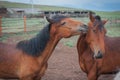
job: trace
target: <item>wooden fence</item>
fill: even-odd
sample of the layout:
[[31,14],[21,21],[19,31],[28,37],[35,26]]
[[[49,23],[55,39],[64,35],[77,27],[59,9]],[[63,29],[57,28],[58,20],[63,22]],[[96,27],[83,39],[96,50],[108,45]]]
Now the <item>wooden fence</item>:
[[[0,35],[1,37],[3,33],[13,33],[24,32],[36,30],[39,30],[44,27],[47,23],[47,21],[43,18],[26,18],[26,16],[25,16],[22,18],[5,18],[0,16]],[[109,18],[108,21],[107,26],[112,26],[110,27],[114,26],[112,27],[119,26],[120,26],[120,19],[118,18]],[[85,18],[74,18],[85,23],[88,23],[89,19],[87,17]],[[108,19],[106,18],[101,18],[104,19]]]
[[[2,27],[2,16],[0,16],[0,36],[2,36],[2,30],[3,32]],[[24,27],[24,32],[26,32],[26,17],[25,15],[23,19],[24,21],[24,26],[23,29]]]
[[22,17],[24,18],[4,18],[0,17],[0,35],[1,37],[3,33],[11,33],[24,32],[36,30],[40,30],[43,26],[44,28],[44,25],[48,22],[43,18],[26,18],[26,16]]
[[0,38],[2,35],[2,17],[0,15]]

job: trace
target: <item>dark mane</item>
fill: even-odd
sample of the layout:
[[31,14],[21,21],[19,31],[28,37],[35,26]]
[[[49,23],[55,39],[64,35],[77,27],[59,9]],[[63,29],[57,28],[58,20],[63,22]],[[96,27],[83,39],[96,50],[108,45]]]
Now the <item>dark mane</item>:
[[59,15],[54,15],[56,16],[52,16],[51,19],[56,23],[61,21],[62,19],[67,18],[69,18],[67,16]]
[[96,17],[95,15],[95,23],[94,24],[95,26],[98,25],[98,27],[101,31],[104,26],[102,22],[101,17],[97,15]]
[[40,52],[41,54],[44,49],[50,37],[50,32],[49,34],[51,24],[50,26],[50,24],[48,25],[41,30],[37,35],[29,40],[20,41],[17,45],[16,47],[24,52],[33,56],[39,56],[40,54]]
[[[20,41],[17,45],[16,47],[26,53],[33,56],[39,56],[45,48],[48,41],[49,41],[50,35],[50,28],[51,24],[48,25],[41,30],[35,37],[29,40]],[[66,16],[58,15],[54,16],[51,18],[51,19],[55,21],[56,23],[61,21],[63,18],[68,18]]]
[[96,17],[95,15],[95,19],[101,21],[101,17],[97,15]]

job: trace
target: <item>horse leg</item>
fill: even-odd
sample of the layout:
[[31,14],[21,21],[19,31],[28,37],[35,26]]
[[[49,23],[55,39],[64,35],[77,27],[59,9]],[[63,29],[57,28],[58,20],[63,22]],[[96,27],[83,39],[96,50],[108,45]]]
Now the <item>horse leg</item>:
[[88,73],[88,80],[97,80],[98,78],[98,77],[95,72],[92,72],[92,71]]
[[40,71],[38,75],[35,79],[36,80],[41,80],[41,78],[45,73],[46,70],[48,66],[48,63],[44,64]]
[[95,63],[92,67],[88,74],[88,80],[97,80],[99,75],[96,73],[98,72],[97,69],[97,63],[95,61]]

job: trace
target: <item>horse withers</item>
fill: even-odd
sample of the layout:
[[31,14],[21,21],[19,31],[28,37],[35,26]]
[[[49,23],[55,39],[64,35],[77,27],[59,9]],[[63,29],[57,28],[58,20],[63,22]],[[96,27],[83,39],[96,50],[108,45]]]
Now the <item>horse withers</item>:
[[68,17],[62,16],[55,16],[51,17],[46,17],[49,24],[42,29],[36,36],[28,40],[21,41],[14,45],[3,43],[1,41],[0,46],[0,78],[6,79],[12,79],[29,80],[40,80],[43,75],[44,75],[45,71],[47,68],[47,62],[59,40],[63,38],[68,38],[72,36],[80,34],[82,31],[86,31],[87,30],[87,26],[81,22],[74,20]]

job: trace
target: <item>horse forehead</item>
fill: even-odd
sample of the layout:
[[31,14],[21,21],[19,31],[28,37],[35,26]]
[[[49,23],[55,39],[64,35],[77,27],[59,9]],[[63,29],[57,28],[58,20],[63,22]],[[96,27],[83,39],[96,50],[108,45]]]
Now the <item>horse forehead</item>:
[[102,21],[100,20],[95,19],[95,21],[94,22],[90,22],[87,24],[91,27],[101,28],[104,27]]
[[88,25],[91,29],[93,27],[93,23],[90,21],[88,24]]
[[94,25],[96,26],[101,30],[104,26],[102,22],[103,21],[96,21],[96,23]]
[[83,23],[74,19],[70,18],[66,18],[61,21],[66,22],[72,24],[83,24]]

